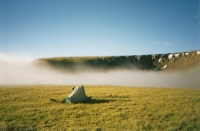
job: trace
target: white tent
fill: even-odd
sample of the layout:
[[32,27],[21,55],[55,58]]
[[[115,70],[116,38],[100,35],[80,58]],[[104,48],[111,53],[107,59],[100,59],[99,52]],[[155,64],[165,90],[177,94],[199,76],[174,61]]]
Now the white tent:
[[89,100],[90,99],[86,96],[85,91],[83,85],[79,86],[76,86],[71,94],[65,98],[62,102],[63,103],[74,103],[85,102]]

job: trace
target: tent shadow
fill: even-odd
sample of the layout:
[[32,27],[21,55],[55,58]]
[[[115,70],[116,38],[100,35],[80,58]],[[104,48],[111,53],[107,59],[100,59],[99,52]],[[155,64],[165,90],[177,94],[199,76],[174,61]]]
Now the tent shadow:
[[117,101],[116,100],[104,99],[91,99],[88,101],[84,103],[91,104],[95,104],[104,103],[108,103],[113,101]]
[[[87,104],[95,104],[104,103],[108,103],[113,101],[117,101],[115,100],[111,99],[113,100],[109,99],[93,99],[89,98],[87,101],[75,103],[74,104],[82,103]],[[62,101],[54,99],[48,99],[52,102],[58,103],[62,103]]]
[[61,100],[51,99],[48,100],[52,102],[61,103],[62,101]]

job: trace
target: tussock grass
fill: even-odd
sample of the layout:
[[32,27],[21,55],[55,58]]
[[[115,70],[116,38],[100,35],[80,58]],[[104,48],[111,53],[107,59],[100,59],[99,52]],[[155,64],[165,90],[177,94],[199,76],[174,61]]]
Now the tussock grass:
[[[85,86],[85,91],[88,96],[92,96],[93,100],[89,103],[67,104],[60,104],[61,100],[71,93],[71,86],[52,86],[0,86],[0,130],[61,130],[78,131],[96,131],[107,130],[111,131],[122,130],[164,130],[176,131],[181,130],[200,130],[200,89],[163,88],[142,88],[130,87],[108,86]],[[58,102],[53,102],[48,99],[53,98],[58,99]]]

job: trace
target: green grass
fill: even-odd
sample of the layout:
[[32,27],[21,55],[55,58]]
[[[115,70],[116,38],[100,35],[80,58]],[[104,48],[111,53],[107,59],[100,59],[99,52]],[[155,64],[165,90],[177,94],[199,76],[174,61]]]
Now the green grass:
[[161,88],[145,88],[109,86],[85,86],[85,91],[88,96],[92,96],[93,100],[89,103],[69,104],[62,104],[59,102],[55,102],[49,101],[50,98],[54,98],[60,101],[71,93],[71,86],[52,86],[0,86],[0,130],[48,130],[90,131],[98,131],[105,130],[112,131],[147,130],[166,130],[173,131],[186,130],[196,131],[200,130],[200,89]]

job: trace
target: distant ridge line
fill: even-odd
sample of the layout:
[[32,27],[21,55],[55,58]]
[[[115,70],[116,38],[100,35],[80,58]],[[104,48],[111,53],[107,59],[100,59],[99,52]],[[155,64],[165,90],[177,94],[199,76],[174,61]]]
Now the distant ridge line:
[[36,60],[37,65],[49,66],[55,69],[66,71],[74,72],[79,71],[86,71],[91,70],[106,71],[116,69],[141,70],[156,70],[154,69],[163,70],[179,70],[188,69],[199,66],[200,64],[200,50],[197,50],[193,51],[177,52],[173,53],[157,54],[142,55],[138,55],[116,56],[97,56],[67,57],[59,57],[45,58],[41,58]]

